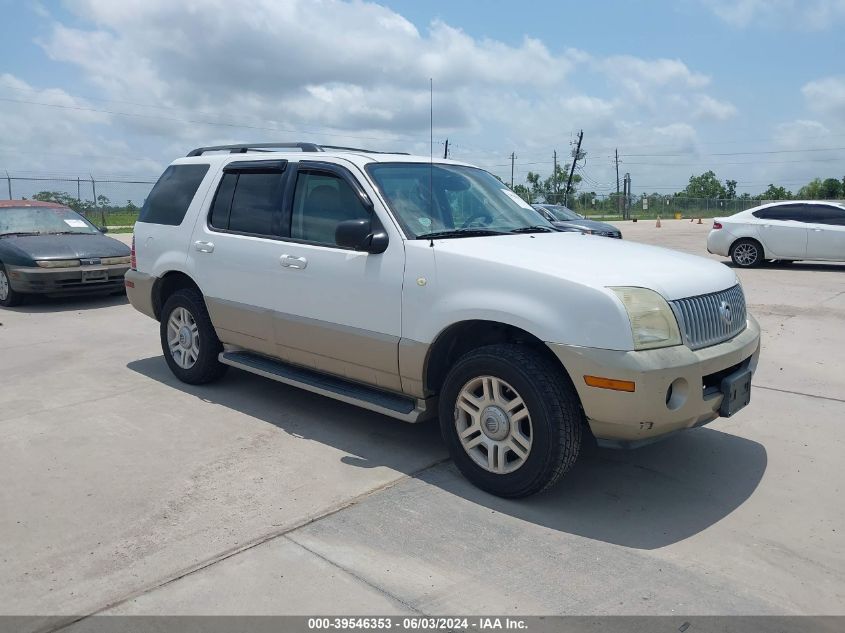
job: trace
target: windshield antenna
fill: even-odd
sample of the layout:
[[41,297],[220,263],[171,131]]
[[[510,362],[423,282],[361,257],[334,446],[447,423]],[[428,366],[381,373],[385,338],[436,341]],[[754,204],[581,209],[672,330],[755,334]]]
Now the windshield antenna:
[[[430,217],[433,218],[433,78],[430,78],[430,161],[429,204],[430,208],[429,213]],[[430,247],[434,246],[433,238],[430,238]]]

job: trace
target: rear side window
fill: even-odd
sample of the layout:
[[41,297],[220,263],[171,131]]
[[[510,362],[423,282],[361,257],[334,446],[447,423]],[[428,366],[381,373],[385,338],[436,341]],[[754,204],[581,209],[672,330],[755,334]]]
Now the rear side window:
[[166,169],[153,188],[146,200],[139,215],[139,222],[179,226],[184,218],[190,204],[209,168],[209,164],[188,164],[186,165],[171,165]]
[[802,222],[807,222],[811,221],[808,215],[806,208],[800,205],[783,205],[772,207],[753,212],[754,216],[761,219],[766,219],[787,221],[790,220]]
[[281,223],[280,216],[284,182],[282,173],[275,172],[267,173],[231,172],[224,174],[214,199],[209,220],[210,226],[215,229],[255,235],[279,236]]

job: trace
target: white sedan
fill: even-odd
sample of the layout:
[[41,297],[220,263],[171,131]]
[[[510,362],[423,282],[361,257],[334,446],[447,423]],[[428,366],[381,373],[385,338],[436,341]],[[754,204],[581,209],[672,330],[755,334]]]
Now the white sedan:
[[845,204],[819,201],[789,201],[762,205],[725,218],[716,218],[707,240],[707,252],[731,257],[736,267],[756,267],[765,260],[788,262],[799,260],[834,261],[845,261]]

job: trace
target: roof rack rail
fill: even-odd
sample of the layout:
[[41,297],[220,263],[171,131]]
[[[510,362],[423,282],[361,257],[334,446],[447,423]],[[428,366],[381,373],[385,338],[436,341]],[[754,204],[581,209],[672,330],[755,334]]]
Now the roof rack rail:
[[288,142],[284,143],[266,143],[244,144],[225,145],[202,147],[191,150],[186,157],[193,157],[200,156],[207,152],[220,151],[227,151],[230,153],[246,153],[250,151],[257,151],[262,152],[283,149],[299,149],[303,152],[319,152],[327,150],[355,151],[358,152],[384,154],[382,153],[407,154],[407,152],[388,152],[349,147],[328,145],[319,145],[314,143],[302,142]]

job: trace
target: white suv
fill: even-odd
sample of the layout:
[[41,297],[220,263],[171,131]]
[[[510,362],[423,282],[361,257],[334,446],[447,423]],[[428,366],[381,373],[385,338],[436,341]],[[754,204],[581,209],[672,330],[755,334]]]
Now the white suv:
[[165,360],[178,378],[192,384],[214,381],[232,366],[412,423],[436,415],[456,466],[477,486],[501,496],[521,497],[553,485],[574,464],[585,434],[603,444],[630,447],[731,414],[749,402],[751,377],[759,356],[759,327],[746,313],[743,292],[733,271],[717,262],[651,246],[557,231],[490,173],[461,162],[299,143],[201,147],[168,167],[147,199],[135,228],[132,269],[126,275],[127,293],[136,309],[158,320]]

